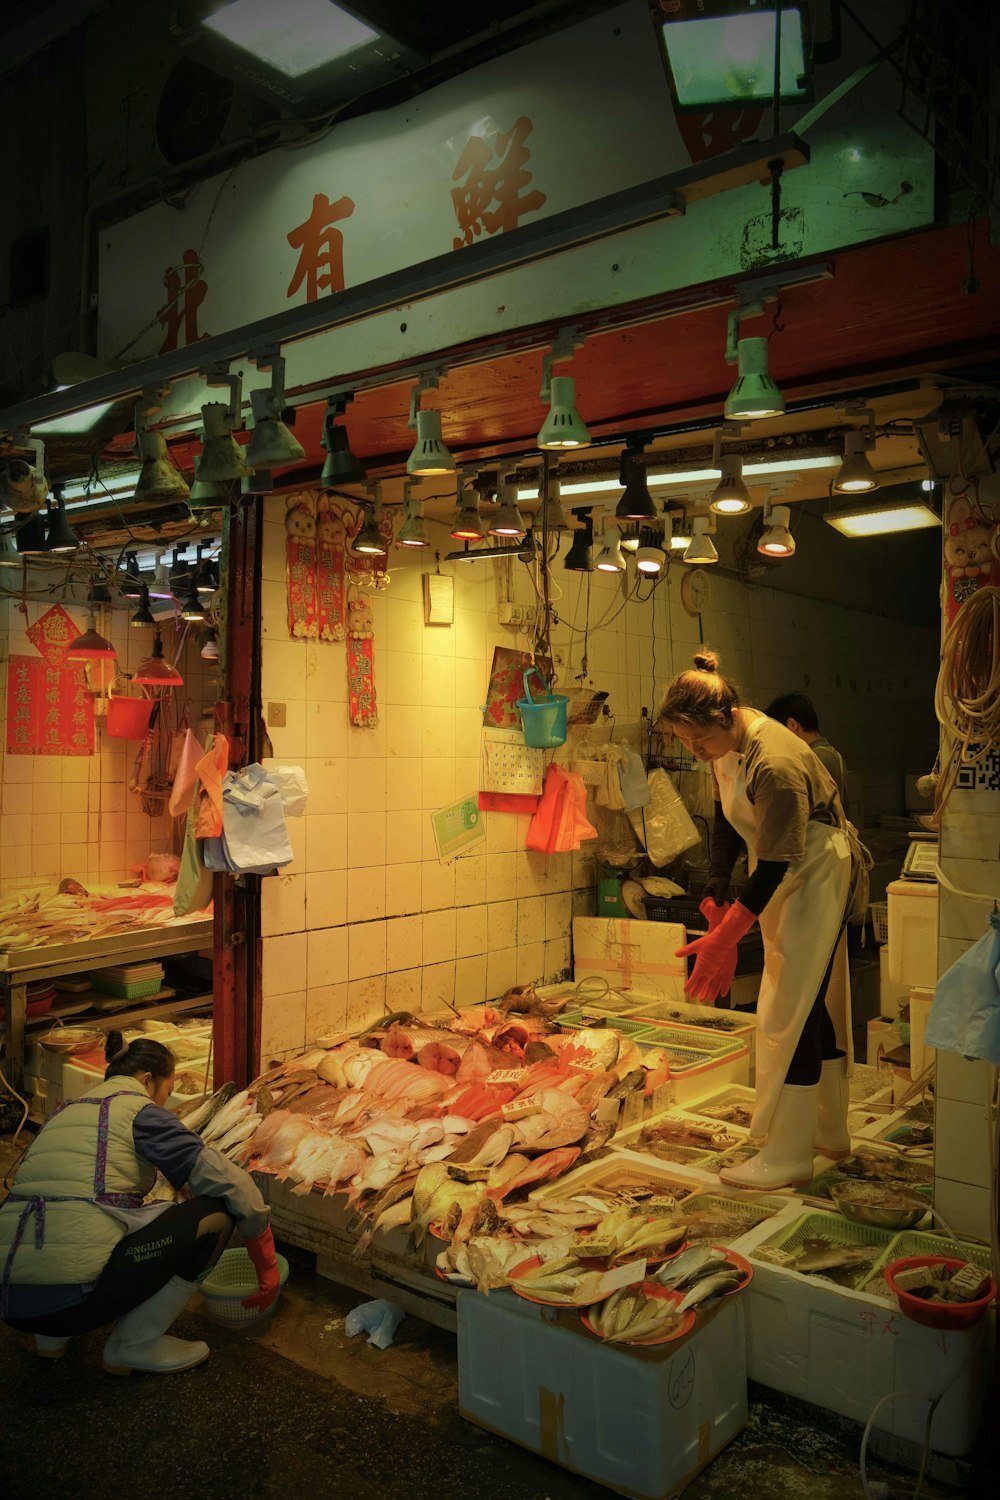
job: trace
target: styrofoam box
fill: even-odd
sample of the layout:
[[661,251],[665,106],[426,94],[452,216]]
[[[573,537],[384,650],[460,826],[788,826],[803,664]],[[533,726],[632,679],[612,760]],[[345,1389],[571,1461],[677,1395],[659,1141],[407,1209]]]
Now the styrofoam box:
[[647,997],[680,1002],[684,999],[683,988],[687,978],[687,961],[675,957],[676,952],[686,941],[686,929],[680,924],[621,918],[578,917],[573,918],[573,944],[574,976],[577,981],[592,975],[600,975],[614,988],[641,999]]
[[937,978],[938,912],[938,887],[936,883],[896,880],[887,886],[888,914],[888,978],[892,983],[934,988]]
[[598,1187],[630,1188],[640,1179],[679,1201],[717,1185],[717,1179],[693,1166],[662,1161],[632,1152],[621,1152],[575,1168],[553,1183],[544,1183],[528,1194],[531,1199],[563,1198],[584,1195]]
[[34,1042],[26,1048],[25,1061],[26,1070],[51,1083],[61,1086],[66,1054],[51,1050]]
[[660,1346],[625,1349],[606,1345],[583,1328],[575,1312],[538,1307],[503,1290],[486,1297],[470,1290],[458,1293],[459,1408],[463,1416],[623,1495],[659,1500],[675,1495],[743,1429],[747,1420],[744,1295],[729,1298],[684,1339]]
[[903,1315],[891,1301],[758,1261],[753,1248],[776,1234],[773,1219],[752,1230],[739,1244],[739,1251],[754,1263],[754,1279],[744,1295],[747,1321],[747,1372],[750,1379],[866,1424],[880,1398],[894,1392],[906,1395],[881,1407],[873,1425],[898,1437],[922,1444],[929,1401],[949,1387],[935,1412],[931,1429],[931,1448],[954,1457],[969,1453],[975,1443],[989,1377],[991,1319],[985,1318],[971,1330],[952,1333],[926,1328]]

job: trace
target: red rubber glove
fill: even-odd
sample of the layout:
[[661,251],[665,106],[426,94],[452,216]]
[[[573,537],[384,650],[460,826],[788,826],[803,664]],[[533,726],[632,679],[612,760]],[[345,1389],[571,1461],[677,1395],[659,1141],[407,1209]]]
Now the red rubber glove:
[[721,921],[711,928],[708,934],[689,943],[676,952],[677,957],[695,956],[694,968],[684,987],[684,992],[700,1003],[711,1003],[731,986],[736,967],[738,942],[751,928],[757,920],[757,916],[737,901],[728,907]]
[[245,1240],[245,1245],[257,1272],[259,1288],[256,1294],[242,1300],[243,1307],[265,1310],[274,1302],[280,1289],[280,1279],[272,1231],[269,1225],[262,1234],[252,1239]]
[[705,895],[699,906],[699,911],[708,923],[709,932],[713,931],[719,925],[730,908],[731,903],[727,902],[717,903],[713,895]]

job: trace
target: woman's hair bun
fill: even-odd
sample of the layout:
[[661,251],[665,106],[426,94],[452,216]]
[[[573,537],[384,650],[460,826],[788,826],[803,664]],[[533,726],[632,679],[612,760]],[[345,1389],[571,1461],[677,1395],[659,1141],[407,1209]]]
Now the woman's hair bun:
[[104,1049],[106,1062],[110,1063],[117,1057],[123,1054],[125,1047],[123,1034],[116,1030],[110,1030],[107,1035]]
[[695,669],[706,672],[719,673],[719,655],[708,648],[703,648],[693,656],[693,662]]

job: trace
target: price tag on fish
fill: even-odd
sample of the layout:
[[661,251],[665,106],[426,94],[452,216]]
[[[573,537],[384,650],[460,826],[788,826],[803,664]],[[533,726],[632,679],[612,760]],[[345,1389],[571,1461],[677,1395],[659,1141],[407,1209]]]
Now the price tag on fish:
[[498,1069],[488,1075],[485,1082],[490,1085],[520,1085],[525,1081],[528,1069]]
[[646,1277],[646,1261],[644,1258],[636,1261],[629,1262],[603,1274],[600,1281],[600,1295],[605,1296],[620,1289],[641,1283]]

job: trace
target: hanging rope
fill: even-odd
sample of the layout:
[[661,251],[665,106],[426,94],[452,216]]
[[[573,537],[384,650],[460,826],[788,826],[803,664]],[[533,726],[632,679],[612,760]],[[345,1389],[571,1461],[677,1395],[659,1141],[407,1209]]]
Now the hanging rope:
[[963,765],[977,764],[1000,747],[1000,589],[985,585],[962,606],[946,634],[941,649],[941,662],[935,690],[935,711],[943,732],[939,778],[937,782],[933,820],[938,827]]

